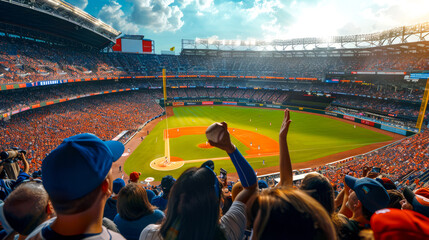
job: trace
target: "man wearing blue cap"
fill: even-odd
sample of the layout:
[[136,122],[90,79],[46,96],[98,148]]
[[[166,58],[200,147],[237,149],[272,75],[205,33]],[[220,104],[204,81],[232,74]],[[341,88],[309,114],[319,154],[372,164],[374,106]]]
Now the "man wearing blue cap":
[[342,236],[348,239],[359,239],[358,233],[363,229],[369,228],[370,218],[376,211],[387,207],[390,200],[389,196],[385,188],[376,180],[366,177],[358,179],[348,175],[345,175],[345,181],[346,185],[344,201],[348,201],[344,205],[352,212],[352,216],[348,220],[341,230],[340,236]]
[[158,196],[153,197],[151,204],[159,208],[159,210],[163,211],[166,209],[168,201],[168,196],[171,189],[176,180],[170,175],[168,175],[163,177],[161,182],[162,194],[161,194]]
[[77,135],[66,139],[54,150],[45,158],[42,164],[42,178],[44,187],[48,193],[55,211],[57,213],[57,217],[43,223],[32,232],[27,239],[62,239],[66,238],[75,239],[125,239],[119,234],[108,230],[102,226],[103,212],[106,201],[112,193],[113,178],[111,169],[112,163],[119,159],[124,151],[124,147],[122,143],[115,141],[102,141],[96,135],[86,133]]
[[124,186],[125,188],[125,182],[122,178],[118,178],[113,181],[113,193],[111,197],[107,199],[104,210],[104,217],[105,217],[113,221],[117,213],[117,201],[119,192]]

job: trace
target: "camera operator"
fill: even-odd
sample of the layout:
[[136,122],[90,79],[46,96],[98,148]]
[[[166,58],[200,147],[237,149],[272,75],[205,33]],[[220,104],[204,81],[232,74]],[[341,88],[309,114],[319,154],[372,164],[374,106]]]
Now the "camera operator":
[[[4,151],[0,153],[1,160],[0,167],[0,200],[4,201],[6,198],[21,182],[30,178],[29,173],[28,175],[29,169],[29,165],[26,159],[25,155],[25,151],[15,148],[17,149],[11,149]],[[24,170],[20,169],[18,160],[23,162]]]

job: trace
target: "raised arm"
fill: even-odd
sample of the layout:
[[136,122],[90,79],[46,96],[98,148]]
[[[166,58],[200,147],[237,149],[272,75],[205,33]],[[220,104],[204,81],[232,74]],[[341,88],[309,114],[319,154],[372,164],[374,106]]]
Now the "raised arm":
[[290,117],[290,112],[287,108],[284,112],[284,117],[280,131],[279,136],[280,158],[280,164],[279,162],[280,168],[280,179],[279,186],[286,187],[292,187],[293,181],[292,170],[292,166],[288,147],[287,140],[287,136],[289,128],[291,122]]
[[24,168],[23,172],[28,174],[29,172],[29,165],[28,161],[27,161],[24,153],[20,153],[20,157],[22,162],[23,162],[24,166]]
[[222,139],[217,143],[213,142],[209,140],[210,145],[221,149],[225,151],[230,157],[232,162],[236,169],[242,185],[244,189],[235,199],[235,201],[239,201],[245,203],[246,203],[251,196],[256,192],[257,186],[257,178],[255,172],[251,166],[231,141],[229,131],[228,133],[227,123],[223,122],[221,124],[224,129],[224,135]]
[[348,207],[346,203],[348,202],[349,197],[349,193],[350,189],[348,185],[345,182],[345,180],[343,180],[344,184],[344,186],[343,193],[344,191],[343,201],[342,205],[339,211],[339,213],[343,214],[344,215],[349,218],[351,218],[353,213],[351,211]]
[[345,193],[344,189],[342,190],[341,191],[335,199],[334,202],[335,209],[337,209],[337,208],[342,206],[344,197],[344,193]]

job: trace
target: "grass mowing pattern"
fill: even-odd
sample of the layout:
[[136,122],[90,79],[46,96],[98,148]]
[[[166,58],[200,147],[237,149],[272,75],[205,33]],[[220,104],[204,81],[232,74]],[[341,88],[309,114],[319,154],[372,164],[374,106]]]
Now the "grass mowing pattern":
[[[393,140],[389,136],[359,127],[354,128],[353,125],[320,116],[297,112],[291,112],[292,121],[289,132],[288,139],[292,162],[302,162],[311,160],[378,142]],[[193,107],[174,107],[175,116],[168,119],[168,128],[174,128],[192,126],[208,126],[214,122],[227,121],[229,129],[236,128],[255,131],[278,141],[278,133],[284,115],[283,111],[264,109],[221,106],[197,106]],[[186,169],[194,166],[199,167],[203,162],[195,162],[187,163],[180,169],[169,171],[155,171],[149,165],[152,160],[164,156],[163,130],[166,129],[166,119],[159,123],[125,162],[124,169],[127,173],[134,171],[142,172],[143,177],[154,177],[156,181],[160,181],[162,177],[169,174],[177,177]],[[196,146],[206,141],[205,135],[190,135],[170,139],[170,151],[171,155],[187,160],[222,157],[227,157],[226,153],[217,149],[201,149]],[[254,158],[248,159],[254,169],[278,165],[278,155],[272,157]],[[236,172],[230,160],[215,160],[216,173],[221,167],[230,172]],[[233,141],[245,157],[247,148],[233,137]],[[266,161],[262,166],[262,159]]]

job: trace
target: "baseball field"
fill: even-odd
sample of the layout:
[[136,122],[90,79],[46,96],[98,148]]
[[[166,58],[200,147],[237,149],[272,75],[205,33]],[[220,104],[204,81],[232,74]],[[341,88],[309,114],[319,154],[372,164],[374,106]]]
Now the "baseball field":
[[[195,166],[199,166],[208,159],[214,160],[217,174],[222,166],[229,173],[236,171],[225,152],[206,144],[205,130],[211,123],[223,121],[227,122],[232,141],[255,169],[277,166],[279,150],[278,143],[278,134],[283,117],[283,111],[266,109],[222,106],[200,106],[190,107],[173,107],[174,115],[160,121],[150,133],[129,156],[124,165],[124,169],[127,174],[133,171],[141,172],[144,177],[154,177],[157,182],[164,176],[168,174],[178,177],[185,169]],[[308,161],[372,144],[390,141],[392,137],[365,128],[326,117],[298,112],[291,112],[292,121],[288,136],[288,140],[291,157],[293,163]]]

